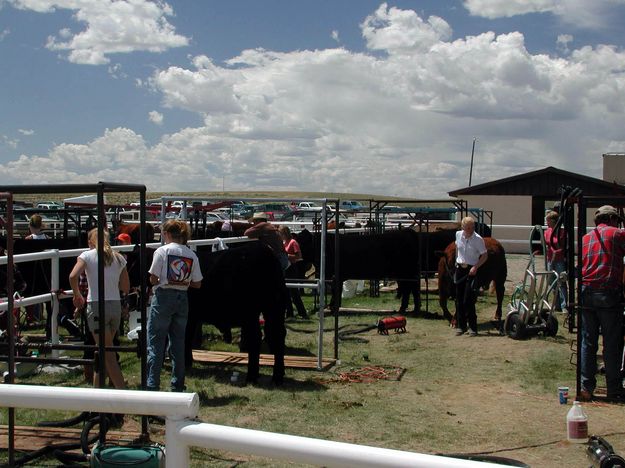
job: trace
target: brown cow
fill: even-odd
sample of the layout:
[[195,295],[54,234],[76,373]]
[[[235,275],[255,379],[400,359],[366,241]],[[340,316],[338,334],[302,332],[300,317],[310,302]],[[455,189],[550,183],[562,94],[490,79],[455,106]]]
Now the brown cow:
[[[131,224],[127,224],[120,222],[115,224],[115,237],[122,233],[128,234],[131,238],[131,244],[138,244],[140,241],[140,224],[136,223]],[[153,225],[149,223],[146,223],[146,243],[154,242],[155,238],[154,234],[155,234]]]
[[[484,237],[485,244],[488,252],[488,259],[478,270],[477,277],[478,283],[481,288],[488,288],[491,282],[494,282],[497,299],[497,307],[494,318],[496,320],[501,320],[502,314],[502,306],[505,289],[505,283],[507,276],[507,266],[505,252],[501,244],[496,239],[488,237]],[[453,324],[456,317],[451,315],[447,307],[447,299],[455,297],[455,287],[453,279],[455,271],[456,246],[453,242],[448,245],[439,261],[438,272],[439,303],[445,317]]]

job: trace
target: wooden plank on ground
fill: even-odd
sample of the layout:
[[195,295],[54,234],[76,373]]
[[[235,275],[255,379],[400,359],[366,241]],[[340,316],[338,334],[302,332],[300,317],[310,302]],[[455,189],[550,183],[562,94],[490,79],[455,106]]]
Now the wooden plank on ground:
[[[14,437],[15,450],[28,451],[34,451],[50,445],[54,445],[70,443],[80,443],[81,428],[38,427],[26,426],[15,426]],[[122,445],[131,443],[140,437],[140,432],[122,431],[108,431],[106,437],[107,442],[117,443]],[[0,425],[0,449],[4,450],[8,449],[8,425]],[[97,427],[93,435],[97,434]]]
[[[343,307],[339,307],[339,314],[344,314],[355,315],[359,314],[368,315],[374,314],[377,315],[389,315],[398,314],[398,310],[378,309],[351,308]],[[323,312],[327,315],[331,315],[332,309],[328,308]]]
[[[248,360],[247,353],[243,353],[219,351],[193,350],[193,359],[198,362],[215,364],[236,365],[248,365]],[[285,367],[289,368],[312,369],[317,369],[318,358],[314,356],[295,356],[287,355],[285,358]],[[273,366],[274,362],[274,357],[270,354],[260,354],[260,366]],[[335,364],[335,359],[322,359],[322,370],[325,370]]]

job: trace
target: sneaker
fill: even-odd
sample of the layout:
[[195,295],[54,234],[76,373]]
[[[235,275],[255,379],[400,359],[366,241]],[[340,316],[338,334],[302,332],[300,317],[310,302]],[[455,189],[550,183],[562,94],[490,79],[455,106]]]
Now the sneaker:
[[474,330],[470,329],[469,334],[470,337],[476,337],[478,334],[478,332]]
[[467,331],[459,328],[458,327],[455,331],[455,335],[458,336],[464,335],[463,334]]
[[583,402],[589,402],[593,400],[593,396],[592,392],[585,390],[582,389],[578,395],[576,397],[576,401]]

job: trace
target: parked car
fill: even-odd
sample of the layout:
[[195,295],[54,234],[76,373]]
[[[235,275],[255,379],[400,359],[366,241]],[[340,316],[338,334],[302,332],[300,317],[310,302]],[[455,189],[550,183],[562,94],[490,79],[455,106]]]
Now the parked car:
[[241,219],[249,219],[253,215],[254,211],[254,207],[246,202],[242,201],[235,201],[229,206],[232,210],[234,217]]
[[[294,222],[309,223],[313,225],[319,225],[321,222],[321,214],[319,211],[311,210],[295,210],[285,214],[278,220],[281,222]],[[344,213],[339,213],[339,217],[340,223],[347,227],[354,227],[356,223],[355,221],[349,218]],[[335,213],[331,212],[327,212],[327,219],[330,221],[335,219]]]
[[302,210],[321,211],[322,207],[318,205],[318,204],[314,202],[302,201],[297,206],[297,210]]
[[230,219],[228,214],[220,211],[209,211],[211,212],[206,212],[206,214],[207,222],[222,221],[227,221]]
[[44,201],[46,202],[39,202],[36,206],[35,208],[45,210],[53,210],[62,209],[63,207],[62,205],[56,202],[48,201]]
[[254,213],[263,212],[267,215],[268,220],[271,221],[279,220],[281,216],[292,211],[288,204],[284,203],[272,202],[267,202],[269,203],[264,203],[253,205]]
[[360,202],[351,200],[342,200],[339,205],[339,209],[343,211],[363,211],[365,208]]

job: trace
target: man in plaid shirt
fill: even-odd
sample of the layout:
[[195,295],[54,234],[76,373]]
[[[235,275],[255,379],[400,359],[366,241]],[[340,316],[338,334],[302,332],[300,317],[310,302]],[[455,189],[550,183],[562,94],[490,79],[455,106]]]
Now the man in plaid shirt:
[[616,209],[609,205],[605,205],[596,210],[594,220],[597,227],[583,237],[582,256],[582,335],[581,362],[582,390],[577,400],[591,401],[596,385],[597,357],[599,332],[603,337],[603,349],[608,399],[623,400],[624,396],[623,392],[621,367],[623,343],[623,306],[622,299],[623,261],[625,254],[625,231],[618,228],[620,217]]

